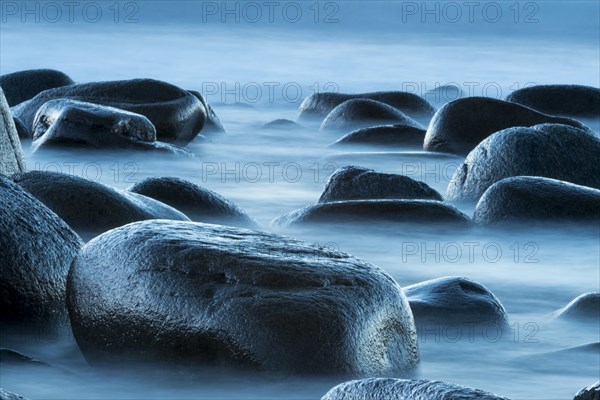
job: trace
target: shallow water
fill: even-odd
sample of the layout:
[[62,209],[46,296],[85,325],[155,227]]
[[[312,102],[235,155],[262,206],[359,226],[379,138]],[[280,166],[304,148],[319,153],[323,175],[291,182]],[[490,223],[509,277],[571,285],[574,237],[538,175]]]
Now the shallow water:
[[[478,17],[475,21],[441,22],[403,14],[400,3],[376,2],[369,6],[355,2],[333,3],[333,9],[320,2],[320,21],[337,6],[337,24],[313,23],[308,3],[300,3],[306,17],[294,24],[276,17],[274,23],[203,19],[201,2],[139,2],[136,23],[122,24],[126,3],[120,3],[119,23],[114,23],[108,3],[100,3],[105,16],[95,24],[84,21],[50,23],[21,22],[20,14],[2,19],[0,42],[0,73],[44,67],[61,69],[78,81],[152,77],[204,92],[228,131],[212,143],[191,143],[196,159],[179,160],[158,155],[119,153],[93,154],[70,150],[27,154],[28,168],[73,173],[123,189],[148,176],[178,176],[209,188],[238,203],[265,228],[347,252],[383,268],[403,286],[442,276],[464,276],[486,285],[501,301],[509,314],[512,331],[510,335],[469,338],[466,331],[455,344],[456,332],[438,331],[420,339],[422,361],[419,376],[473,386],[514,399],[565,399],[600,377],[600,352],[596,351],[543,354],[600,340],[599,327],[552,322],[548,315],[582,293],[600,290],[600,230],[582,227],[522,228],[518,230],[480,229],[461,231],[396,226],[373,232],[358,228],[285,230],[272,228],[269,221],[282,214],[316,202],[329,174],[339,167],[353,163],[384,171],[402,173],[425,182],[443,194],[461,157],[435,157],[419,153],[382,154],[379,148],[368,154],[352,154],[353,150],[327,147],[340,136],[319,131],[314,125],[300,131],[264,130],[259,126],[276,118],[295,119],[300,100],[315,91],[334,90],[345,92],[405,89],[422,95],[439,85],[455,82],[467,94],[503,98],[512,90],[530,83],[573,83],[600,86],[599,14],[597,2],[537,2],[536,23],[524,23],[527,2],[516,3],[521,13],[516,24],[509,3],[499,3],[505,15],[495,24]],[[345,378],[260,376],[210,370],[194,375],[138,370],[103,372],[88,368],[67,332],[51,339],[4,333],[2,344],[66,370],[69,373],[31,367],[0,371],[0,386],[33,399],[90,398],[315,399]],[[470,216],[474,206],[458,206]],[[450,99],[427,97],[436,104]]]

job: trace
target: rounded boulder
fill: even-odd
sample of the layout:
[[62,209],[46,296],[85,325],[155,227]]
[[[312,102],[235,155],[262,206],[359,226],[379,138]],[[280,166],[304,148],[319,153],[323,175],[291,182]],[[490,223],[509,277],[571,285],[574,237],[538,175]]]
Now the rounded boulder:
[[536,125],[549,123],[569,125],[578,128],[590,130],[578,121],[543,114],[518,104],[490,98],[478,97],[469,97],[450,102],[438,110],[431,121],[424,139],[424,150],[459,154],[466,155],[485,139],[494,133],[512,127],[530,127]]
[[442,196],[436,191],[423,182],[414,180],[406,176],[397,174],[381,173],[370,169],[353,166],[347,166],[337,170],[330,176],[318,202],[322,203],[334,201],[372,199],[416,199],[443,200]]
[[385,374],[412,371],[418,365],[419,356],[412,316],[401,289],[391,277],[377,267],[340,252],[327,250],[282,236],[226,226],[174,221],[145,221],[127,225],[103,234],[85,245],[73,263],[69,274],[67,304],[75,338],[85,357],[94,365],[111,365],[115,362],[177,363],[230,366],[290,373],[315,374]]
[[505,178],[517,176],[534,176],[545,177],[569,182],[584,186],[600,189],[600,139],[587,131],[570,126],[558,124],[544,124],[531,127],[516,127],[503,130],[492,135],[479,144],[466,158],[464,162],[457,168],[448,185],[446,199],[454,201],[477,201],[490,186]]

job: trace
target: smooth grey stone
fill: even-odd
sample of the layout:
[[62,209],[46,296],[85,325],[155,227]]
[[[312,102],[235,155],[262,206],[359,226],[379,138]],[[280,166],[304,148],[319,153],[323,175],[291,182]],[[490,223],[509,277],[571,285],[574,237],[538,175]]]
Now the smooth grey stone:
[[49,89],[66,86],[74,84],[73,80],[63,72],[50,69],[34,69],[28,70],[20,71],[0,76],[0,86],[4,90],[7,101],[10,107],[31,99],[41,92]]
[[370,169],[353,166],[348,166],[336,170],[329,178],[318,202],[322,203],[334,201],[349,200],[390,199],[426,199],[443,201],[442,196],[436,191],[423,182],[417,181],[405,176],[397,174],[380,173]]
[[558,310],[554,313],[554,317],[561,319],[575,321],[600,323],[600,292],[591,292],[580,295],[564,307]]
[[466,155],[485,139],[494,133],[512,127],[528,127],[536,125],[549,123],[569,125],[574,127],[592,131],[579,122],[571,119],[546,115],[518,104],[490,98],[478,97],[469,97],[448,103],[437,111],[430,123],[424,141],[424,150],[445,152]]
[[320,129],[323,131],[349,131],[361,128],[389,124],[410,126],[416,128],[423,129],[423,126],[397,109],[384,103],[378,101],[366,99],[355,99],[348,100],[335,107],[327,116],[322,123]]
[[448,185],[446,199],[452,201],[477,201],[491,185],[505,178],[517,176],[534,176],[545,177],[569,182],[584,186],[600,189],[600,139],[587,131],[561,124],[543,124],[530,127],[516,127],[503,130],[492,135],[479,144],[456,170]]
[[359,200],[328,202],[305,207],[280,216],[273,221],[271,225],[283,227],[292,227],[296,226],[330,224],[336,225],[343,224],[365,224],[372,227],[383,226],[388,223],[422,224],[423,226],[450,225],[458,227],[468,227],[472,225],[469,218],[457,209],[440,201],[426,200],[405,200]]
[[426,130],[406,125],[383,125],[359,129],[351,132],[336,141],[332,146],[367,146],[413,148],[422,149]]
[[511,224],[520,225],[529,224],[533,222],[550,223],[576,222],[588,224],[600,223],[600,190],[549,178],[524,176],[503,179],[495,183],[484,192],[476,207],[473,218],[476,223],[483,224]]
[[[404,292],[409,302],[418,332],[426,334],[435,328],[441,328],[454,325],[477,328],[476,333],[478,339],[486,339],[481,337],[482,329],[489,330],[489,335],[496,337],[498,332],[508,331],[509,327],[508,318],[506,311],[496,296],[483,285],[463,277],[443,277],[418,283],[404,288]],[[472,340],[465,331],[464,339]]]
[[33,171],[25,173],[18,174],[13,177],[15,182],[52,210],[84,238],[88,239],[108,230],[137,221],[152,219],[167,219],[189,221],[189,218],[179,211],[154,199],[134,193],[116,189],[96,181],[76,176],[52,172]]
[[408,373],[418,366],[419,356],[412,316],[401,289],[391,277],[380,269],[346,254],[278,235],[218,225],[173,221],[156,220],[133,223],[105,233],[84,246],[73,264],[69,275],[67,304],[75,338],[85,357],[94,365],[113,366],[115,362],[180,363],[242,367],[283,373],[340,375]]
[[539,85],[523,88],[515,91],[506,97],[506,101],[517,103],[547,114],[573,117],[594,118],[600,118],[600,89],[594,87],[579,85],[559,85]]
[[26,127],[32,127],[37,112],[43,104],[54,99],[68,99],[114,107],[142,115],[148,118],[155,128],[158,140],[181,145],[185,145],[195,138],[203,127],[207,118],[206,111],[200,100],[188,92],[168,83],[151,79],[133,79],[129,80],[85,83],[51,89],[42,92],[33,98],[12,108],[14,116],[20,119]]
[[74,231],[53,212],[23,189],[8,179],[0,176],[0,199],[2,206],[0,210],[0,259],[2,263],[0,270],[0,320],[5,321],[22,321],[40,319],[64,314],[65,285],[69,265],[83,243]]
[[357,94],[348,94],[327,92],[321,93],[316,93],[304,99],[299,108],[299,120],[303,120],[310,121],[315,119],[321,121],[335,108],[339,105],[348,100],[359,99],[367,99],[381,102],[393,107],[412,118],[422,123],[427,124],[436,111],[426,100],[415,94],[406,92],[396,91],[384,91],[382,92],[376,92]]
[[252,228],[256,228],[257,224],[251,217],[235,204],[222,196],[206,188],[201,187],[191,182],[174,177],[157,177],[153,178],[147,178],[132,185],[127,191],[153,198],[182,212],[192,220],[196,222],[212,223]]

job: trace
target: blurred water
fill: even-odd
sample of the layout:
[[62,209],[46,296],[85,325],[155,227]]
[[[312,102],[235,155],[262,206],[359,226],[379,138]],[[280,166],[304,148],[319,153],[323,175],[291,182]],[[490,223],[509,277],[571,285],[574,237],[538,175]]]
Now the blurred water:
[[[178,160],[155,155],[105,153],[101,155],[69,151],[42,152],[27,156],[28,168],[74,173],[124,189],[144,177],[170,175],[184,178],[216,191],[239,204],[267,230],[273,217],[316,202],[327,178],[336,167],[356,163],[383,171],[397,172],[425,182],[443,193],[461,157],[437,158],[421,154],[351,154],[352,150],[328,148],[339,136],[319,131],[316,126],[290,131],[261,129],[261,125],[276,118],[295,119],[299,101],[316,91],[333,90],[352,92],[407,89],[422,95],[439,84],[455,83],[468,95],[506,96],[510,91],[531,83],[576,83],[600,87],[599,10],[598,2],[495,2],[504,15],[495,23],[476,13],[472,24],[465,16],[455,23],[447,21],[451,14],[423,17],[420,2],[320,2],[318,24],[308,2],[296,3],[305,15],[294,23],[275,17],[274,22],[221,19],[221,2],[152,2],[115,3],[121,14],[115,24],[110,2],[95,3],[105,12],[96,24],[75,17],[75,22],[22,19],[22,9],[2,8],[0,39],[0,74],[31,68],[60,68],[79,82],[140,77],[163,79],[185,88],[204,91],[229,133],[211,143],[193,143],[188,147],[198,156],[192,160]],[[461,275],[482,283],[495,293],[509,312],[513,336],[455,343],[443,332],[421,339],[422,364],[419,376],[474,386],[515,399],[564,399],[600,377],[600,354],[596,351],[539,355],[600,340],[598,327],[551,322],[547,315],[583,292],[600,290],[600,231],[574,227],[513,231],[476,229],[471,231],[429,230],[396,227],[367,233],[364,229],[283,231],[283,233],[348,252],[384,268],[403,286],[442,276]],[[0,386],[34,399],[99,398],[303,399],[319,397],[343,378],[257,377],[209,371],[192,376],[140,370],[108,373],[88,369],[72,340],[33,341],[28,335],[9,335],[1,343],[71,372],[66,373],[43,369],[13,369],[0,371]],[[124,15],[133,10],[138,23],[124,24]],[[325,15],[334,11],[335,23],[324,23]],[[443,3],[427,2],[429,8],[443,10]],[[524,22],[533,11],[536,22]],[[469,215],[473,207],[460,207]],[[521,11],[515,23],[515,8]],[[427,98],[441,104],[444,99]]]

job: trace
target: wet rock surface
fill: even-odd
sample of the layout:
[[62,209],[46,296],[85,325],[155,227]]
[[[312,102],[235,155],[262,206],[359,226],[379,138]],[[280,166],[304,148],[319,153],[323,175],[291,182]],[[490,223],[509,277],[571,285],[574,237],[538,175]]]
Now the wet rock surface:
[[0,86],[4,90],[7,101],[10,107],[31,99],[41,92],[49,89],[66,86],[74,84],[73,80],[63,72],[50,69],[34,69],[28,70],[20,71],[0,76]]
[[367,378],[369,379],[356,380],[343,383],[331,389],[328,393],[323,396],[321,400],[472,400],[509,400],[483,391],[445,382],[424,380],[410,380],[387,378]]
[[475,210],[473,218],[476,223],[483,224],[529,224],[533,221],[550,223],[578,222],[588,224],[598,223],[600,219],[600,190],[553,179],[538,177],[519,177],[507,178],[497,182],[487,189],[479,201]]
[[0,259],[2,263],[0,270],[0,320],[5,321],[17,321],[42,318],[63,313],[66,277],[69,266],[82,244],[79,238],[64,221],[19,186],[4,177],[0,177],[0,199],[2,203],[0,210]]
[[349,133],[336,141],[333,146],[361,146],[396,147],[422,149],[425,133],[426,131],[420,128],[403,125],[384,125],[360,129]]
[[25,168],[25,164],[17,130],[9,108],[3,93],[2,87],[0,90],[0,175],[10,175],[16,172],[22,172]]
[[47,146],[70,146],[83,145],[98,148],[134,148],[138,143],[147,145],[156,140],[156,131],[151,122],[144,116],[111,107],[78,101],[63,99],[47,101],[37,112],[33,125],[33,150]]
[[417,181],[403,175],[382,173],[370,169],[354,166],[348,166],[336,170],[330,177],[319,199],[318,203],[347,200],[384,199],[418,199],[443,200],[441,195],[436,191],[423,182]]
[[27,400],[27,399],[21,396],[3,389],[1,387],[0,390],[0,400]]
[[412,317],[401,289],[391,277],[376,267],[347,255],[277,235],[224,226],[172,221],[144,221],[118,228],[96,238],[84,247],[74,262],[69,275],[67,301],[75,338],[86,358],[95,365],[129,361],[178,362],[242,366],[272,371],[314,374],[379,374],[413,370],[417,366],[419,356]]
[[207,118],[206,112],[202,103],[195,96],[184,90],[165,82],[149,79],[133,79],[133,80],[98,82],[80,84],[50,89],[40,93],[35,97],[12,108],[13,114],[22,121],[26,127],[32,127],[37,112],[45,102],[55,99],[69,99],[113,107],[145,116],[155,127],[158,140],[183,145],[187,144],[196,137],[203,127]]
[[466,155],[485,139],[495,132],[512,127],[530,127],[536,125],[549,123],[569,125],[591,131],[578,121],[543,114],[518,104],[489,98],[477,97],[470,97],[451,102],[442,107],[434,116],[428,128],[424,141],[424,150],[446,152]]
[[573,400],[600,400],[600,380],[594,384],[589,386],[590,387],[583,388],[575,394]]
[[188,181],[173,177],[161,177],[159,178],[148,178],[136,183],[127,190],[130,192],[140,194],[159,201],[172,207],[182,212],[191,219],[196,222],[214,223],[252,228],[257,228],[256,222],[239,207],[219,194]]
[[517,90],[507,96],[506,101],[517,103],[547,114],[573,117],[596,118],[600,118],[600,89],[594,87],[578,85],[538,85]]
[[480,333],[482,328],[489,329],[491,336],[495,336],[500,332],[508,330],[508,317],[504,308],[496,296],[483,285],[463,277],[444,277],[423,282],[404,288],[404,292],[409,302],[418,332],[427,332],[439,327],[461,325],[477,328]]
[[14,181],[53,211],[83,237],[88,239],[106,231],[132,222],[151,219],[168,219],[190,221],[185,215],[173,208],[151,198],[134,193],[115,189],[104,184],[80,177],[52,172],[33,171],[12,176]]
[[336,107],[346,101],[356,99],[366,99],[373,100],[384,103],[404,113],[422,123],[426,124],[435,112],[435,108],[430,105],[426,100],[412,93],[396,91],[390,91],[388,92],[376,92],[357,94],[348,94],[325,92],[327,93],[316,93],[306,98],[301,104],[299,110],[299,120],[322,120]]
[[353,200],[351,201],[341,201],[322,203],[296,210],[275,219],[271,225],[282,227],[290,227],[306,225],[336,224],[369,224],[402,223],[438,225],[452,225],[458,227],[467,227],[471,225],[470,219],[457,209],[442,202],[430,200]]
[[214,135],[222,134],[227,133],[219,118],[204,96],[200,92],[192,90],[189,90],[189,93],[196,97],[201,102],[205,109],[207,117],[206,122],[204,126],[201,131],[202,134],[207,136]]
[[355,99],[348,100],[335,107],[327,116],[322,123],[320,129],[323,131],[349,131],[361,128],[387,124],[402,125],[423,129],[423,126],[397,109],[384,103],[378,101],[366,99]]
[[596,324],[600,323],[600,292],[591,292],[580,295],[564,307],[555,312],[554,316],[557,318],[567,320],[585,322],[595,322]]
[[535,176],[551,178],[589,187],[600,189],[600,139],[584,130],[561,124],[541,124],[530,128],[522,127],[509,128],[494,134],[478,145],[466,158],[463,164],[457,168],[448,186],[446,199],[453,201],[477,201],[491,185],[505,178],[517,176]]

